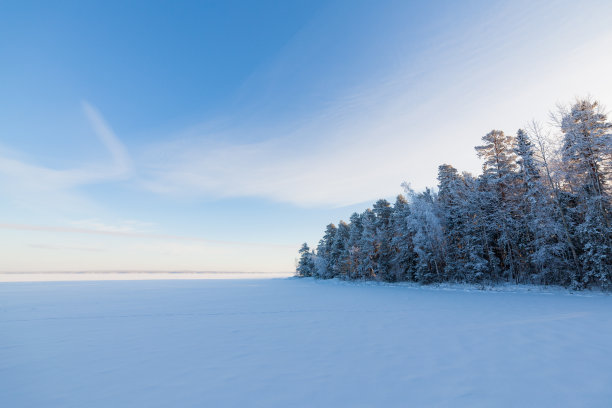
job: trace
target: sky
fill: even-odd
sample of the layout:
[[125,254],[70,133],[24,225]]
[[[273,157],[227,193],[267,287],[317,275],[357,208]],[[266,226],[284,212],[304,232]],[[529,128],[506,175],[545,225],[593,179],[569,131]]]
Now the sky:
[[612,1],[321,1],[75,1],[4,1],[0,2],[0,272],[37,271],[206,271],[291,272],[302,241],[315,246],[327,223],[349,218],[352,212],[366,209],[378,198],[394,199],[405,180],[416,190],[435,185],[437,166],[443,162],[478,175],[481,166],[473,148],[491,128],[513,133],[533,119],[546,123],[551,109],[588,95],[612,107]]

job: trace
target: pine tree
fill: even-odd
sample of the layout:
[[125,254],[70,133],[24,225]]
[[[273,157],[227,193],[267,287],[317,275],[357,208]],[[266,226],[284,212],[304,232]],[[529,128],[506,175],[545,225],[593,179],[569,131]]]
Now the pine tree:
[[515,143],[513,135],[505,135],[503,131],[497,130],[493,130],[481,138],[484,144],[476,147],[475,148],[479,157],[485,159],[482,167],[483,171],[483,176],[491,178],[494,182],[502,198],[503,199],[513,181],[512,175],[516,169],[516,155],[513,149]]
[[[494,282],[501,279],[535,283],[571,285],[577,288],[596,286],[612,288],[612,229],[611,225],[612,177],[612,125],[601,111],[597,102],[581,99],[557,117],[562,139],[550,146],[534,121],[530,135],[521,128],[515,137],[494,129],[482,138],[483,144],[475,148],[479,157],[483,159],[482,174],[476,178],[468,173],[459,174],[452,166],[445,164],[438,167],[438,194],[429,189],[417,194],[404,183],[410,201],[400,195],[392,207],[386,200],[378,200],[370,210],[352,214],[349,225],[340,220],[338,228],[329,223],[314,255],[304,243],[297,266],[297,275],[327,278],[338,276],[349,279],[374,279],[391,281],[410,280],[426,283],[443,281]],[[558,150],[549,148],[559,144]]]
[[609,182],[611,168],[612,148],[611,134],[612,125],[598,107],[598,103],[587,100],[579,100],[566,112],[562,114],[560,123],[563,134],[562,159],[569,212],[574,223],[574,232],[582,250],[579,256],[582,268],[574,277],[574,286],[585,287],[595,283],[605,287],[612,285],[612,229],[610,223],[610,212],[611,198]]
[[409,218],[409,227],[413,235],[414,250],[417,255],[416,263],[414,271],[415,279],[420,282],[427,283],[443,280],[444,272],[444,265],[445,253],[443,232],[441,224],[435,210],[435,196],[428,188],[424,193],[418,194],[407,187],[407,192],[411,198],[411,210]]
[[313,276],[315,266],[314,261],[314,256],[307,244],[308,243],[304,243],[299,251],[300,256],[296,270],[296,273],[298,276],[305,277]]
[[317,252],[315,260],[315,276],[321,278],[327,279],[331,277],[333,273],[334,265],[332,255],[332,248],[337,230],[336,226],[332,223],[327,225],[324,236],[320,241],[317,247]]
[[360,245],[360,256],[359,261],[358,276],[363,279],[372,279],[376,277],[376,266],[378,258],[378,250],[376,238],[376,216],[371,209],[367,209],[361,216],[363,228]]
[[610,203],[610,190],[609,181],[612,163],[610,163],[612,151],[612,143],[611,139],[612,123],[608,122],[606,115],[600,111],[598,102],[592,102],[588,100],[578,100],[571,109],[562,116],[561,123],[561,128],[563,135],[562,159],[569,188],[575,193],[583,193],[590,197],[598,198],[597,204],[606,222]]
[[361,215],[357,213],[353,213],[350,218],[349,231],[349,238],[347,246],[349,254],[349,279],[353,279],[357,277],[359,269],[361,253],[362,250],[360,246],[363,233],[363,225]]
[[447,250],[445,254],[446,274],[456,280],[464,280],[466,257],[463,251],[464,245],[462,233],[464,233],[464,201],[462,197],[462,180],[455,168],[447,164],[439,165],[438,172],[438,198],[437,202],[440,209],[441,221],[443,227]]
[[547,193],[546,197],[550,198],[551,206],[545,209],[542,217],[538,217],[538,231],[548,237],[544,242],[551,242],[549,246],[537,245],[538,251],[534,257],[544,283],[552,282],[567,285],[572,279],[572,275],[581,275],[582,266],[578,258],[578,248],[575,239],[575,229],[567,205],[567,194],[560,189],[560,184],[554,170],[556,166],[552,164],[550,157],[557,153],[549,148],[551,144],[543,134],[539,124],[532,122],[530,127],[531,138],[535,143],[538,158],[544,178],[544,189]]
[[486,211],[488,199],[490,197],[488,192],[482,192],[479,187],[481,183],[481,179],[476,179],[469,173],[462,173],[463,186],[462,187],[464,196],[461,202],[462,215],[464,222],[463,228],[460,232],[462,246],[461,251],[463,259],[463,274],[461,278],[468,282],[480,282],[489,279],[496,273],[493,267],[496,262],[490,262],[491,256],[491,252],[489,249],[490,226],[487,216],[488,212]]
[[392,239],[391,222],[392,208],[388,200],[380,199],[373,205],[373,211],[376,216],[375,226],[376,230],[375,235],[376,259],[375,270],[375,274],[378,279],[387,281],[391,279],[390,275],[392,254],[391,249],[391,237]]
[[493,269],[493,279],[497,280],[500,276],[497,272],[498,267],[502,278],[509,279],[517,279],[519,272],[519,253],[516,245],[517,239],[516,235],[518,214],[517,210],[518,202],[516,168],[516,155],[514,151],[515,140],[513,136],[507,135],[498,130],[493,130],[482,138],[484,144],[475,148],[480,158],[484,159],[482,181],[480,188],[483,193],[486,215],[494,228],[489,245],[489,261]]
[[341,277],[346,278],[349,273],[349,251],[348,247],[349,235],[349,225],[345,222],[341,220],[338,225],[331,250],[331,256],[333,268],[332,269],[332,277]]
[[515,152],[518,156],[517,163],[519,167],[520,193],[521,197],[519,207],[521,221],[518,226],[517,246],[520,257],[520,272],[524,277],[523,281],[543,283],[566,281],[563,271],[567,270],[569,266],[564,260],[565,245],[563,241],[563,228],[555,218],[555,211],[553,203],[553,192],[548,191],[542,179],[541,164],[537,161],[535,148],[528,134],[520,128],[517,133]]
[[519,169],[519,187],[520,197],[518,210],[520,219],[517,224],[518,228],[517,233],[518,272],[520,276],[519,281],[528,278],[534,274],[533,261],[533,254],[537,252],[536,241],[536,235],[538,235],[538,217],[543,215],[541,212],[541,206],[546,204],[544,197],[544,193],[541,182],[541,177],[534,156],[535,152],[527,134],[524,130],[520,129],[517,131],[515,152],[517,156],[517,162]]
[[391,244],[391,267],[390,280],[396,281],[413,280],[412,271],[416,256],[414,252],[412,240],[412,235],[409,228],[410,205],[403,195],[398,195],[394,205],[391,220],[391,229],[392,233]]
[[446,250],[445,255],[445,271],[446,279],[457,281],[475,282],[483,279],[488,275],[489,269],[483,249],[483,236],[490,236],[487,232],[483,233],[484,226],[481,221],[487,217],[481,213],[480,203],[483,197],[479,196],[479,192],[476,188],[477,184],[470,174],[459,175],[456,169],[449,165],[441,165],[438,172],[439,190],[437,204],[439,208],[440,218],[444,233]]

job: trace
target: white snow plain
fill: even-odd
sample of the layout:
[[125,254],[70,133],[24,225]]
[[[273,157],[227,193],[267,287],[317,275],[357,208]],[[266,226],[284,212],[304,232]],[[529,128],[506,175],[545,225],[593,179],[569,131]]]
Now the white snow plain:
[[432,407],[612,407],[612,295],[586,292],[573,294],[561,289],[474,290],[463,286],[440,288],[393,285],[360,284],[306,279],[271,279],[263,280],[100,281],[96,282],[29,282],[0,284],[0,407]]

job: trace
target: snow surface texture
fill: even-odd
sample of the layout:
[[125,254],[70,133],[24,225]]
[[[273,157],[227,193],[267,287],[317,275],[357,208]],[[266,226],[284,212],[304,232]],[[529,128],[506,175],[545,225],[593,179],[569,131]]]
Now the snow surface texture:
[[436,288],[399,285],[355,284],[307,279],[256,280],[133,281],[0,283],[0,405],[4,407],[297,407],[428,407],[612,407],[612,296],[586,292],[573,294],[557,289],[482,291],[458,287]]

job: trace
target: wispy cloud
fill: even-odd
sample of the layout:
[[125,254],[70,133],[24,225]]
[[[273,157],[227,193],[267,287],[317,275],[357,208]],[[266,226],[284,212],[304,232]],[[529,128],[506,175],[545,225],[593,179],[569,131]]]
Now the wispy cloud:
[[[292,114],[257,120],[257,111],[246,113],[225,112],[230,120],[213,119],[214,126],[186,125],[187,131],[176,132],[187,136],[140,146],[133,159],[99,112],[85,101],[83,109],[97,137],[110,153],[111,162],[65,170],[42,166],[0,151],[0,187],[17,195],[31,193],[30,197],[55,195],[61,199],[82,197],[74,191],[80,186],[123,179],[133,176],[144,189],[164,195],[219,197],[258,197],[305,206],[339,206],[358,203],[399,193],[401,181],[409,180],[417,190],[434,183],[438,164],[446,162],[466,171],[478,171],[479,163],[473,151],[481,136],[494,127],[513,132],[532,118],[543,118],[556,103],[588,92],[606,102],[612,100],[612,84],[609,73],[612,61],[609,53],[602,52],[612,41],[611,30],[606,18],[593,16],[579,5],[562,1],[554,4],[533,2],[493,7],[483,14],[445,27],[416,52],[402,54],[402,41],[414,41],[413,32],[393,31],[393,41],[377,41],[390,47],[384,55],[395,55],[382,77],[376,72],[363,73],[363,80],[325,94],[318,100],[309,99],[306,108],[294,110]],[[305,92],[291,75],[299,67],[301,80],[305,77],[304,61],[318,61],[318,43],[307,43],[312,37],[327,44],[327,38],[319,32],[320,24],[314,24],[285,47],[283,53],[259,75],[253,74],[249,82],[268,84],[255,89],[247,105],[254,108],[261,99],[286,101],[294,92]],[[602,6],[600,16],[606,16],[611,6]],[[335,61],[348,66],[352,61]]]
[[97,247],[86,246],[78,245],[61,245],[41,243],[35,243],[27,245],[28,247],[36,249],[50,250],[55,251],[66,251],[64,250],[73,251],[98,252],[104,251],[104,249]]
[[[148,147],[139,160],[143,170],[141,182],[145,188],[162,194],[205,195],[216,197],[256,196],[305,206],[337,206],[353,204],[399,193],[402,180],[409,180],[417,190],[434,183],[438,164],[448,162],[463,170],[478,172],[480,165],[472,149],[491,128],[500,128],[513,133],[533,117],[545,118],[547,110],[553,108],[556,102],[590,91],[606,101],[612,99],[612,84],[608,72],[612,62],[609,53],[601,53],[612,40],[611,29],[599,19],[588,27],[589,36],[580,37],[584,10],[538,4],[527,7],[503,7],[483,17],[483,21],[458,32],[449,29],[436,38],[434,49],[397,64],[397,71],[375,81],[368,77],[367,86],[354,86],[332,100],[326,100],[298,118],[279,115],[275,125],[234,122],[220,132],[205,133]],[[274,72],[295,69],[289,60],[281,56],[282,65],[273,67]],[[287,53],[296,53],[288,46]]]
[[295,249],[298,244],[280,244],[260,242],[244,242],[217,240],[191,236],[178,235],[137,231],[115,226],[113,227],[99,223],[93,224],[87,224],[90,228],[84,227],[54,226],[50,225],[21,224],[10,223],[0,223],[0,230],[30,231],[35,232],[45,232],[110,236],[130,238],[140,238],[158,240],[183,241],[197,243],[201,243],[239,247],[269,247],[288,248]]
[[95,219],[87,219],[72,221],[71,225],[79,229],[103,232],[132,233],[144,233],[151,229],[154,225],[153,223],[131,220],[125,220],[118,223],[111,224],[94,218]]
[[88,119],[96,136],[109,152],[111,159],[109,163],[85,164],[81,167],[69,169],[61,169],[49,167],[25,161],[12,151],[0,150],[0,184],[5,192],[14,197],[25,198],[32,200],[44,196],[48,206],[53,199],[63,204],[68,201],[83,202],[73,190],[80,186],[124,179],[130,175],[132,170],[131,160],[126,149],[99,112],[86,101],[82,105],[84,113]]
[[[124,177],[130,173],[132,166],[131,160],[125,147],[118,138],[104,119],[98,110],[84,100],[83,105],[83,109],[95,133],[110,153],[112,158],[112,165],[104,171],[100,172],[97,176],[101,179],[105,179],[119,177]],[[89,176],[94,180],[96,179],[95,172]]]

